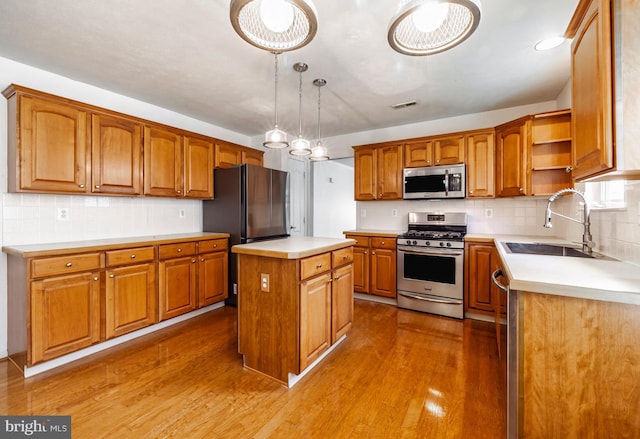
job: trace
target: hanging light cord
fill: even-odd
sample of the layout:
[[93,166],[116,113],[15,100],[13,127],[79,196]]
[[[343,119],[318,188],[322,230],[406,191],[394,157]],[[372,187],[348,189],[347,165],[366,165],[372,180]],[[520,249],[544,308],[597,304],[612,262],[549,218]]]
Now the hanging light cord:
[[275,100],[274,98],[275,104],[275,127],[277,130],[278,126],[278,53],[274,51],[275,59]]
[[299,137],[302,138],[302,69],[299,73]]
[[321,138],[320,119],[320,114],[321,104],[320,106],[321,98],[320,96],[321,92],[321,86],[318,86],[318,143],[321,143]]

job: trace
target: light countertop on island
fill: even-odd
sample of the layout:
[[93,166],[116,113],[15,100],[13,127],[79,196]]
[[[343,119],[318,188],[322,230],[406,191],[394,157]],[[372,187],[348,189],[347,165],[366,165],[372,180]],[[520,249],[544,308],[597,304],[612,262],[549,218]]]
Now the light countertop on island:
[[580,248],[579,244],[571,243],[561,239],[540,236],[491,235],[475,234],[466,234],[465,241],[492,240],[495,244],[509,282],[510,289],[572,297],[640,305],[640,266],[610,258],[590,258],[510,253],[505,247],[504,242],[535,243],[543,243],[574,246]]
[[396,237],[406,232],[405,231],[395,230],[369,229],[358,229],[356,230],[352,230],[344,231],[343,234],[356,235],[369,236],[392,237]]
[[354,245],[355,240],[347,239],[303,236],[305,237],[292,237],[280,239],[261,241],[245,244],[234,245],[232,248],[233,253],[277,258],[282,259],[298,259],[314,255],[325,252],[336,250]]

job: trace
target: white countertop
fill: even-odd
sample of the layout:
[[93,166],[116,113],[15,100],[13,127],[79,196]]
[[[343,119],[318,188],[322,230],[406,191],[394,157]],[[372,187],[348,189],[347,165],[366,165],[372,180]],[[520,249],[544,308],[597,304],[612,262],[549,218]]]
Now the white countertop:
[[353,245],[356,241],[352,239],[326,238],[324,237],[308,237],[292,237],[281,239],[254,242],[254,243],[234,245],[232,248],[233,253],[271,257],[283,259],[298,259],[329,251],[335,250]]
[[[525,291],[640,305],[640,266],[610,258],[606,259],[509,253],[502,243],[509,242],[562,244],[578,247],[580,245],[557,239],[544,237],[497,235],[492,237],[504,265],[505,274],[509,279],[509,287],[513,290]],[[473,240],[475,236],[480,239],[487,238],[487,235],[468,234],[464,239]]]

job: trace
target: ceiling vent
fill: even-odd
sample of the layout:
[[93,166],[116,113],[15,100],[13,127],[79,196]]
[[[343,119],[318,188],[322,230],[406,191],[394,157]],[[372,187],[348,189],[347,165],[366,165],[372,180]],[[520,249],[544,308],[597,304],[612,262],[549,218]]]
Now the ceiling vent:
[[417,105],[417,101],[413,100],[415,101],[410,101],[402,103],[395,104],[391,105],[391,108],[396,109],[400,109]]

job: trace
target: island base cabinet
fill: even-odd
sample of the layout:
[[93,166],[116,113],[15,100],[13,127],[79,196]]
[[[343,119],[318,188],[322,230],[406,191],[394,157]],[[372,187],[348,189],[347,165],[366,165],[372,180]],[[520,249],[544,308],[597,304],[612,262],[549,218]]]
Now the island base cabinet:
[[100,339],[100,284],[101,278],[99,272],[77,274],[55,277],[31,282],[31,305],[30,322],[31,332],[28,365],[51,359],[97,343]]
[[637,380],[640,375],[640,306],[627,304],[526,292],[510,292],[510,308],[514,304],[518,314],[516,320],[518,329],[516,367],[508,371],[517,373],[517,396],[510,399],[510,409],[517,400],[518,407],[511,414],[518,413],[517,423],[510,419],[510,426],[517,429],[518,437],[545,438],[593,438],[606,437],[617,438],[636,437],[640,429],[638,410],[640,406],[640,387]]
[[300,289],[300,370],[303,370],[311,364],[331,346],[331,301],[332,295],[331,286],[332,278],[330,272],[311,279],[302,283]]
[[338,340],[350,330],[352,325],[354,301],[353,297],[354,285],[353,264],[349,264],[333,271],[332,297],[331,301],[332,307],[331,322],[332,326],[331,331],[331,343],[335,343]]

